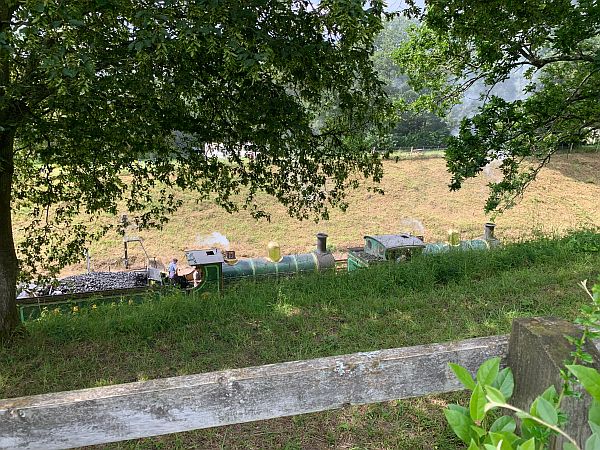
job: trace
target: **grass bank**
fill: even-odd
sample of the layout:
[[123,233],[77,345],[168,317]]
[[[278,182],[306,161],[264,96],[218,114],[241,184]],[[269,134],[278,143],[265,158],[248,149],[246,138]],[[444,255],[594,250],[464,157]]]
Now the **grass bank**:
[[[27,324],[27,335],[0,350],[0,398],[12,397],[293,360],[507,333],[512,319],[521,316],[550,315],[573,318],[587,299],[577,284],[582,279],[596,279],[600,270],[600,234],[577,232],[557,240],[545,239],[509,245],[496,251],[455,253],[419,258],[404,264],[383,266],[343,275],[334,273],[286,279],[278,283],[240,283],[221,295],[187,297],[176,293],[139,305],[100,306],[70,315],[51,315]],[[116,445],[116,447],[134,448],[460,448],[442,419],[441,408],[452,395],[398,402],[189,433]]]

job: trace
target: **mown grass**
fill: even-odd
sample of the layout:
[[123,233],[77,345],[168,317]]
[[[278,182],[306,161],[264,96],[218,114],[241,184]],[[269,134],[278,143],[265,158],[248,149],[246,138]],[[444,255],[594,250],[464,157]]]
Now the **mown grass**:
[[[596,279],[600,270],[600,235],[582,231],[555,240],[545,238],[507,246],[491,252],[464,252],[417,258],[406,264],[381,266],[348,274],[318,274],[272,282],[236,284],[221,295],[186,296],[176,293],[167,294],[159,301],[149,301],[139,305],[103,305],[71,315],[50,315],[26,325],[27,334],[0,350],[0,398],[28,395],[293,360],[507,333],[513,317],[545,315],[573,318],[587,299],[577,284],[582,279]],[[141,448],[461,448],[445,425],[441,409],[448,399],[462,398],[459,393],[453,395],[351,408],[338,411],[188,433],[120,444],[115,447]]]

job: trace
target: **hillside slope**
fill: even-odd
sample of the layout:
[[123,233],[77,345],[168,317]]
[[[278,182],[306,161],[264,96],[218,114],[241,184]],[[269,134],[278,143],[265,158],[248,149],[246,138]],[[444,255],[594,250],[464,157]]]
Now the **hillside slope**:
[[[182,259],[184,250],[200,246],[201,238],[215,231],[226,235],[238,256],[264,256],[267,243],[271,240],[279,241],[284,253],[302,252],[313,248],[316,232],[323,231],[329,234],[329,245],[338,250],[361,243],[363,234],[410,231],[412,222],[419,221],[424,225],[426,241],[444,239],[449,228],[459,229],[466,238],[481,234],[484,222],[490,219],[482,212],[488,190],[487,184],[498,175],[493,171],[467,183],[461,191],[450,193],[447,187],[450,178],[442,158],[384,161],[385,175],[381,185],[386,195],[371,194],[364,187],[351,194],[349,207],[346,213],[333,210],[330,220],[317,223],[310,221],[299,222],[287,216],[284,208],[265,195],[261,199],[272,215],[271,222],[253,220],[246,211],[229,214],[209,202],[197,204],[191,194],[181,194],[185,203],[162,230],[145,231],[141,233],[148,253],[164,263],[174,256]],[[587,226],[600,226],[600,210],[596,201],[600,196],[600,154],[557,155],[531,186],[522,202],[508,212],[494,219],[498,226],[497,233],[501,239],[513,240],[536,231],[561,233],[569,229]],[[95,270],[119,267],[123,244],[119,235],[113,232],[91,248],[92,263]],[[19,229],[28,220],[25,215],[14,217],[17,240],[20,235]],[[129,254],[141,262],[143,254],[140,248],[133,245]],[[67,269],[65,273],[82,272],[85,266],[83,262]],[[117,221],[113,216],[106,221]]]

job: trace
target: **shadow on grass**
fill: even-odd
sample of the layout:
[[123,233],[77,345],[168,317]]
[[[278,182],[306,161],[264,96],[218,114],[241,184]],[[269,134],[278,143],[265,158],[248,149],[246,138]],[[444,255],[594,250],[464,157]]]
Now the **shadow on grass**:
[[512,245],[489,252],[456,252],[414,259],[404,264],[381,265],[370,269],[343,274],[327,273],[257,283],[245,282],[234,285],[222,294],[187,296],[174,291],[136,306],[126,302],[81,309],[77,314],[52,314],[27,324],[27,335],[0,350],[0,397],[9,397],[224,369],[461,339],[508,332],[514,316],[549,315],[571,318],[586,299],[576,284],[583,278],[596,278],[600,264],[600,236],[591,232],[578,232],[558,240],[544,239]]

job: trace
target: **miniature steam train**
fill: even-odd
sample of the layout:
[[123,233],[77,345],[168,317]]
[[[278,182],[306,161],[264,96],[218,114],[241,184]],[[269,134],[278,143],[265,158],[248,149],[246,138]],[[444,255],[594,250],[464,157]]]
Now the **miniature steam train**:
[[[241,279],[257,279],[268,277],[288,276],[301,273],[325,271],[336,267],[336,259],[327,249],[326,241],[327,235],[320,232],[317,236],[317,247],[314,252],[302,254],[281,255],[279,247],[276,243],[269,243],[268,258],[248,258],[237,260],[234,252],[228,251],[222,253],[216,249],[194,250],[186,252],[187,261],[197,280],[190,277],[188,286],[198,290],[211,289],[221,290],[224,284]],[[406,234],[395,235],[364,235],[365,247],[351,248],[348,253],[347,268],[350,271],[368,267],[373,264],[404,261],[421,254],[433,254],[456,250],[485,250],[501,244],[494,236],[494,224],[486,223],[483,236],[470,240],[461,240],[457,232],[451,231],[448,242],[424,243],[423,237]]]
[[[180,286],[192,292],[221,292],[225,285],[240,280],[248,279],[253,280],[291,276],[299,273],[319,272],[336,269],[341,261],[337,261],[332,253],[327,250],[327,234],[318,233],[316,251],[300,254],[282,255],[278,244],[271,242],[268,248],[268,256],[263,258],[248,258],[236,259],[234,251],[222,251],[215,248],[186,251],[186,258],[190,267],[182,274]],[[501,244],[494,236],[494,224],[486,223],[483,236],[476,239],[461,241],[457,232],[450,232],[448,242],[424,243],[423,237],[406,234],[372,235],[364,236],[364,246],[348,249],[347,270],[352,271],[376,264],[405,261],[419,255],[433,254],[457,250],[485,250]],[[94,291],[69,294],[16,299],[22,321],[38,317],[44,309],[61,308],[78,308],[92,301],[102,302],[128,299],[129,302],[143,300],[144,295],[159,295],[166,282],[166,275],[156,268],[148,268],[146,272],[148,283],[148,287],[105,291]]]
[[215,248],[187,251],[186,256],[187,262],[194,270],[185,274],[188,282],[186,286],[198,290],[221,290],[225,284],[244,279],[259,279],[267,277],[289,276],[302,273],[325,271],[336,267],[336,261],[333,255],[327,250],[326,243],[327,235],[320,232],[317,236],[317,247],[314,252],[301,254],[281,255],[279,246],[272,241],[269,245],[267,258],[252,258],[236,259],[235,252],[229,251],[222,252]]
[[485,250],[499,245],[500,241],[494,237],[495,223],[485,223],[483,236],[470,240],[461,240],[458,231],[449,230],[448,242],[424,243],[422,236],[413,236],[409,234],[364,236],[366,246],[350,249],[348,253],[348,272],[375,264],[389,262],[399,262],[407,260],[414,256],[441,253],[456,250]]

